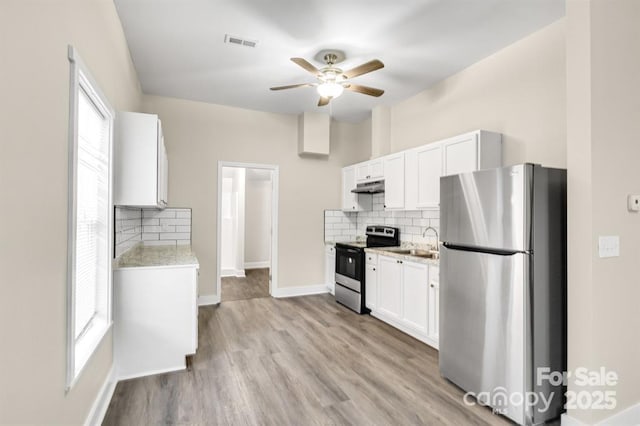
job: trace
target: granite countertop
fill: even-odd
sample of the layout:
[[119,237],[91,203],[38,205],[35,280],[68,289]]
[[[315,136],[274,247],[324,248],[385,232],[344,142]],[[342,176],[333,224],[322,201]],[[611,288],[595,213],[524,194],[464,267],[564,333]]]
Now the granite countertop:
[[145,246],[142,244],[138,244],[113,261],[113,269],[145,267],[182,266],[199,266],[198,260],[192,250],[190,245]]
[[388,250],[393,249],[410,249],[433,250],[433,247],[416,244],[403,244],[399,247],[391,247],[387,248],[383,247],[377,248],[365,248],[365,252],[370,253],[374,253],[399,259],[403,260],[435,266],[439,266],[439,259],[434,259],[421,257],[408,254],[402,254],[391,251]]

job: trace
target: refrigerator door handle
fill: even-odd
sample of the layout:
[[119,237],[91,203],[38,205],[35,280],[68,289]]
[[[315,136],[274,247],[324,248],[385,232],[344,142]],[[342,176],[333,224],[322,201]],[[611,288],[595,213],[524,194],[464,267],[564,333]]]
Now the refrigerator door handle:
[[505,256],[509,256],[520,253],[527,254],[532,254],[532,251],[523,251],[503,249],[492,248],[486,247],[472,246],[460,245],[443,242],[443,246],[451,250],[463,251],[490,254]]

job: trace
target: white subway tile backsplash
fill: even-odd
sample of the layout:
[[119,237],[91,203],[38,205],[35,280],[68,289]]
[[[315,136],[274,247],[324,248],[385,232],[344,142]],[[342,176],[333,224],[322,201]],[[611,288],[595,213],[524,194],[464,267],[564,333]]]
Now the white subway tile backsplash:
[[324,219],[325,241],[352,241],[365,238],[366,227],[370,225],[385,225],[399,228],[401,241],[409,243],[437,245],[437,241],[432,232],[424,238],[422,234],[428,226],[433,226],[439,233],[439,210],[413,211],[386,211],[383,206],[384,194],[374,194],[372,211],[360,212],[325,211]]
[[156,210],[154,209],[143,209],[143,218],[175,218],[176,216],[176,211],[173,209]]
[[142,224],[143,226],[148,225],[159,225],[159,219],[155,218],[143,218],[142,220]]
[[159,240],[159,233],[155,233],[145,232],[142,235],[142,240],[146,242],[146,241],[153,240]]
[[185,232],[190,233],[191,231],[191,226],[182,226],[178,225],[180,226],[175,226],[175,232]]
[[189,233],[163,232],[159,234],[159,239],[164,240],[180,240],[189,239],[191,238],[191,234]]

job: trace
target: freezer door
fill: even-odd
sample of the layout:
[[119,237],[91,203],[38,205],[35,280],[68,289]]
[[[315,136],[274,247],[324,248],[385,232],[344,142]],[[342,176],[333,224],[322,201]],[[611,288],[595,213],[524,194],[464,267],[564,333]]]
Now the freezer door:
[[530,205],[532,186],[532,176],[533,164],[520,165],[461,174],[441,178],[441,241],[456,245],[516,251],[530,251]]
[[448,249],[444,247],[441,254],[440,273],[440,344],[439,362],[442,375],[483,402],[520,424],[524,424],[525,417],[524,406],[509,404],[509,397],[515,393],[522,394],[525,390],[525,341],[527,332],[525,321],[525,302],[529,256],[523,253],[500,255]]

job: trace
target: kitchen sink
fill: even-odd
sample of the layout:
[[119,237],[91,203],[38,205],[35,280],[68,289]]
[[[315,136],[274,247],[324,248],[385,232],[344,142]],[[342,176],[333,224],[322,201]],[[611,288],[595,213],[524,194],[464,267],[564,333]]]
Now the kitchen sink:
[[406,255],[424,258],[431,259],[439,259],[439,252],[419,249],[386,249],[386,251],[402,255]]

